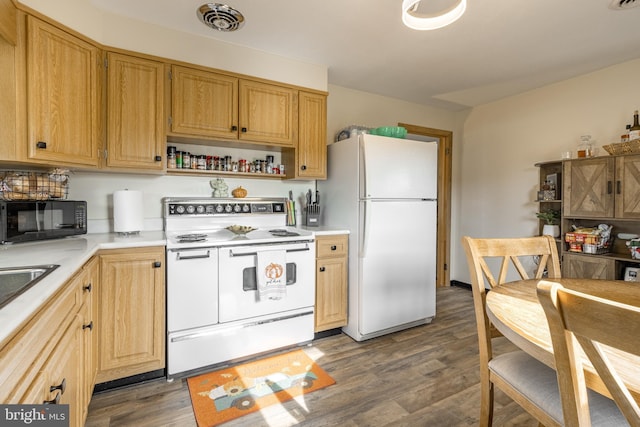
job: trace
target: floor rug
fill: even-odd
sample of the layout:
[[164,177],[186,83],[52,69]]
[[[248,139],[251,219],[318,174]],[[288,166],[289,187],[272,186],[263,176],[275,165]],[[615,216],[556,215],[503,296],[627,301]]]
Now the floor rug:
[[187,380],[195,416],[199,427],[211,427],[259,410],[266,407],[332,385],[336,382],[301,349],[291,352],[192,377]]

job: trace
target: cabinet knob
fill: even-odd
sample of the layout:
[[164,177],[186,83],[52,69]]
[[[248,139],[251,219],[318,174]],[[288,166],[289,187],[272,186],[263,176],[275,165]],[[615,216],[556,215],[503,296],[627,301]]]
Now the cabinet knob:
[[50,386],[49,392],[53,392],[57,390],[60,390],[60,393],[58,395],[58,399],[59,401],[59,396],[65,392],[66,388],[66,378],[64,378],[60,384],[56,386]]
[[46,149],[47,144],[45,143],[47,142],[39,141],[36,143],[36,147],[40,149]]
[[247,128],[246,127],[242,127],[241,130],[241,132],[245,133],[247,132]]
[[238,129],[238,127],[234,125],[234,126],[231,127],[231,131],[237,131]]
[[302,171],[303,169],[303,171],[307,169],[307,166],[305,165],[300,165],[302,166],[300,167]]
[[153,264],[153,268],[158,268],[162,266],[160,265],[162,265],[160,261],[155,261]]
[[332,245],[331,248],[332,252],[333,251],[337,250],[337,246],[336,245]]
[[319,270],[320,272],[324,272],[325,271],[325,267],[323,266],[324,267],[320,267]]
[[47,405],[48,404],[59,404],[61,393],[57,393],[53,400],[45,400],[44,399],[43,404]]
[[88,329],[92,331],[93,327],[93,321],[91,321],[91,322],[87,324],[83,324],[82,328],[83,330]]
[[157,162],[163,161],[162,160],[162,156],[158,156],[160,155],[156,156],[155,156],[154,160]]
[[92,284],[90,283],[88,284],[84,286],[83,285],[83,290],[89,292],[93,291],[92,290]]

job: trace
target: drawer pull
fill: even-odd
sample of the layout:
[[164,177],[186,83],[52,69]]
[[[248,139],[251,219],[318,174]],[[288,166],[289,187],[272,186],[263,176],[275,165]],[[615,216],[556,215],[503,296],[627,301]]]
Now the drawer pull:
[[92,331],[93,327],[93,321],[91,321],[91,322],[87,324],[83,324],[82,328],[83,330],[88,329]]
[[247,132],[247,128],[246,127],[242,127],[241,130],[242,133],[246,133]]
[[60,384],[56,386],[50,386],[50,392],[54,392],[56,390],[60,390],[60,392],[58,395],[58,401],[59,399],[59,395],[65,394],[64,393],[66,389],[66,378],[64,378]]
[[161,263],[160,261],[155,261],[153,264],[153,268],[160,268],[162,264]]
[[231,131],[237,131],[238,129],[238,127],[234,125],[234,126],[231,127]]
[[93,291],[92,290],[92,284],[90,283],[88,284],[84,286],[83,285],[83,290],[89,292]]
[[320,272],[324,272],[325,271],[325,267],[320,267],[319,270]]
[[53,400],[45,400],[44,399],[43,404],[47,405],[48,404],[59,404],[61,395],[61,393],[57,393]]
[[157,163],[158,162],[162,161],[162,157],[158,155],[154,157],[154,159]]
[[331,248],[332,252],[333,251],[337,250],[337,246],[336,245],[332,245]]
[[42,141],[39,141],[36,143],[36,147],[40,149],[46,149],[47,145],[47,143]]

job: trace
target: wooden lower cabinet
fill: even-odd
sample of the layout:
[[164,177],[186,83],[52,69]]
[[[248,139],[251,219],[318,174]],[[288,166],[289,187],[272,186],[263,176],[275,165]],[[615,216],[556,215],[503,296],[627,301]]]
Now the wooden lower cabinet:
[[91,268],[93,265],[91,260],[82,268],[12,337],[0,346],[0,403],[38,404],[47,403],[69,404],[69,427],[83,426],[93,387],[91,367],[87,362],[92,350],[91,346],[93,329],[87,326],[91,324],[93,298],[88,286]]
[[338,235],[316,236],[316,294],[315,317],[315,333],[347,325],[347,301],[348,235]]
[[562,276],[569,278],[583,278],[596,279],[615,280],[615,260],[601,257],[596,257],[584,255],[564,253],[562,263]]
[[164,275],[165,247],[151,247],[129,249],[101,251],[99,255],[101,276],[99,293],[101,306],[98,318],[99,324],[99,366],[96,382],[101,383],[165,368],[165,294]]

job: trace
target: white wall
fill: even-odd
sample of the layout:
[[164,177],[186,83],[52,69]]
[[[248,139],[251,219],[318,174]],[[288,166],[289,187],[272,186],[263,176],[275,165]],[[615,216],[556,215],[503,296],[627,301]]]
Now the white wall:
[[[327,87],[327,66],[308,63],[244,47],[170,29],[116,15],[96,8],[89,0],[18,0],[23,4],[55,20],[104,45],[153,55],[272,80],[325,91]],[[195,25],[201,25],[196,20]]]
[[[640,86],[636,83],[640,72],[640,60],[635,60],[478,107],[470,111],[464,122],[464,140],[460,150],[459,214],[452,225],[452,279],[470,282],[463,250],[459,244],[461,236],[468,235],[475,237],[506,237],[529,236],[537,233],[537,221],[534,215],[539,206],[534,203],[538,180],[538,169],[533,165],[537,162],[561,159],[562,151],[571,150],[575,153],[580,135],[591,134],[599,146],[619,141],[626,125],[631,123],[633,111],[640,108]],[[600,147],[599,155],[608,155]]]

